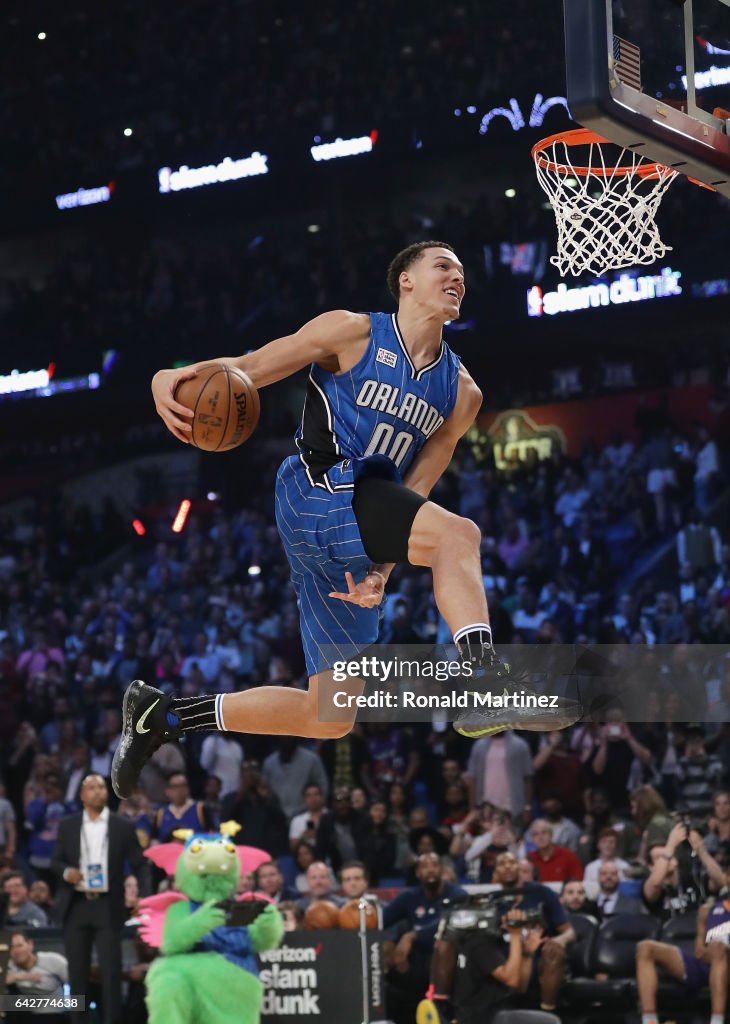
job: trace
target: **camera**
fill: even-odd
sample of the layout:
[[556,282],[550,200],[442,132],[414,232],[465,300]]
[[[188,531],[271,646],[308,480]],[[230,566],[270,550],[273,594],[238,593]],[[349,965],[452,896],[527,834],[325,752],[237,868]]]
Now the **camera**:
[[268,901],[254,898],[241,900],[229,899],[220,901],[215,905],[226,912],[226,927],[237,927],[246,926],[252,923],[264,910],[268,905]]
[[[485,931],[496,938],[502,938],[505,926],[512,929],[533,928],[545,924],[541,907],[522,908],[518,905],[525,890],[518,888],[509,892],[499,891],[471,896],[454,907],[449,907],[443,919],[444,926],[462,935],[474,931]],[[523,918],[510,924],[502,921],[511,910],[522,910]]]
[[688,807],[682,807],[677,809],[677,815],[680,822],[687,828],[688,832],[691,830],[697,832],[704,837],[708,834],[708,829],[706,816],[693,812]]

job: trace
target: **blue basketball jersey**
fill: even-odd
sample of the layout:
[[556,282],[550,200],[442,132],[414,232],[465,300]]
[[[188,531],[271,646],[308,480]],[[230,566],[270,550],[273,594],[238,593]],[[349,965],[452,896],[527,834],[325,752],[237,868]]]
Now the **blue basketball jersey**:
[[311,483],[328,489],[339,486],[327,475],[330,469],[344,459],[358,460],[375,455],[385,456],[403,476],[425,443],[444,422],[454,408],[457,396],[459,359],[443,340],[434,362],[416,371],[404,344],[395,314],[370,313],[371,327],[369,344],[359,362],[349,371],[338,374],[311,367],[302,421],[295,437],[300,457]]
[[285,460],[278,471],[275,494],[277,527],[288,558],[299,607],[302,640],[309,676],[331,667],[335,660],[350,660],[378,638],[378,608],[363,608],[331,598],[330,592],[347,590],[345,574],[348,570],[360,581],[370,566],[352,504],[356,478],[367,472],[399,480],[427,441],[451,414],[457,398],[459,360],[443,341],[434,362],[417,372],[403,344],[395,315],[372,312],[369,344],[358,363],[349,372],[334,374],[312,365],[301,425],[296,435],[298,454]]

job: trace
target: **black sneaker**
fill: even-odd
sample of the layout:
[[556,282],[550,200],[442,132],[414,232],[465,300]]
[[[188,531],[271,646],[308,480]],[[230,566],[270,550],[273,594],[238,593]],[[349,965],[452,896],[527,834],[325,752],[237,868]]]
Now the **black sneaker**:
[[480,692],[470,691],[473,702],[470,708],[461,712],[454,721],[453,726],[458,733],[469,738],[495,735],[509,729],[543,732],[566,729],[576,723],[583,715],[583,705],[573,698],[538,693],[519,676],[513,673],[508,663],[502,661],[495,655],[490,665],[484,667],[478,681],[481,686]]
[[115,752],[111,769],[111,779],[114,792],[120,799],[128,797],[134,789],[141,771],[145,764],[162,743],[178,738],[181,734],[181,730],[169,724],[167,714],[173,699],[158,689],[148,685],[141,680],[134,680],[124,694],[122,711],[123,717],[121,740]]

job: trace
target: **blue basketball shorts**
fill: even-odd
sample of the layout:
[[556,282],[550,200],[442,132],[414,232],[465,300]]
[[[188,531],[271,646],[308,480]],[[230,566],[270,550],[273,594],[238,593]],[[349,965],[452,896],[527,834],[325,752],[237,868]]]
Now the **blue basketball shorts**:
[[332,667],[334,661],[351,659],[377,640],[380,613],[378,607],[367,609],[328,596],[331,591],[347,592],[346,571],[351,572],[357,583],[362,580],[371,564],[363,546],[352,504],[355,475],[360,467],[351,460],[344,460],[328,470],[323,482],[313,483],[299,455],[285,459],[278,470],[275,488],[276,523],[291,568],[291,577],[298,599],[301,633],[308,674],[313,675]]

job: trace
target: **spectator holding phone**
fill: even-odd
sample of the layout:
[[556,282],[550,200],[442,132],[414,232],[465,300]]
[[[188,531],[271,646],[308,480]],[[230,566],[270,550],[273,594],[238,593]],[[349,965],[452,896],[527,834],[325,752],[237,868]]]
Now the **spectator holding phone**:
[[328,813],[321,788],[317,783],[309,783],[303,787],[302,793],[305,806],[305,810],[292,818],[289,827],[289,841],[292,852],[301,839],[314,845],[318,828],[322,817]]

